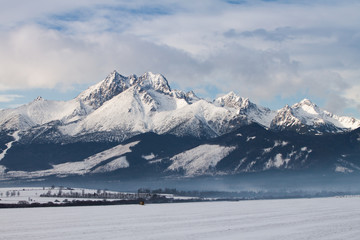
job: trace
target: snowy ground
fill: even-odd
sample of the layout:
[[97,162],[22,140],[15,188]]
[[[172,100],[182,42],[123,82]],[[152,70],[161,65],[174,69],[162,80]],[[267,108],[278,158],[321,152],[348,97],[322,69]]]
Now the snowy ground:
[[272,239],[276,240],[287,239],[327,239],[359,239],[360,233],[360,197],[348,197],[346,198],[296,199],[280,200],[265,200],[230,202],[211,202],[195,203],[134,205],[105,206],[87,207],[78,207],[7,209],[0,209],[0,239],[8,240],[15,239],[97,239],[220,239]]

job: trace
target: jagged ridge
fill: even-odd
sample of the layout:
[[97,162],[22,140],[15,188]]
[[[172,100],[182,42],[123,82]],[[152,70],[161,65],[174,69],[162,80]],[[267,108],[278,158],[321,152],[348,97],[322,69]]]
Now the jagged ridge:
[[127,77],[121,75],[114,70],[102,81],[89,88],[70,101],[50,101],[39,98],[30,103],[13,109],[2,110],[0,117],[0,129],[4,131],[20,131],[21,139],[29,141],[99,141],[124,140],[139,133],[152,132],[163,134],[167,133],[179,136],[194,136],[200,138],[210,138],[223,135],[251,122],[255,122],[269,129],[278,130],[293,130],[301,133],[312,134],[332,133],[346,131],[360,127],[360,120],[348,117],[340,117],[321,109],[310,101],[306,99],[292,106],[288,106],[276,111],[254,104],[247,98],[242,98],[231,92],[210,102],[197,97],[192,91],[186,92],[171,89],[165,77],[160,74],[146,73],[141,76],[131,75]]

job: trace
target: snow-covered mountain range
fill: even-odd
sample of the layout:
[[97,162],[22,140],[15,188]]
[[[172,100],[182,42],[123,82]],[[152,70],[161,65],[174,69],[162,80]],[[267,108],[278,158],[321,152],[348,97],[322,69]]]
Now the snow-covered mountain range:
[[330,133],[348,131],[360,127],[360,121],[354,118],[338,116],[321,109],[309,100],[305,99],[298,103],[275,111],[252,103],[249,99],[240,97],[232,92],[211,102],[198,97],[192,92],[185,92],[171,89],[165,77],[160,74],[146,73],[139,77],[132,75],[125,77],[114,71],[102,81],[86,90],[70,101],[49,101],[39,97],[32,102],[14,109],[0,110],[0,130],[13,132],[18,131],[20,136],[30,141],[43,139],[55,141],[102,140],[124,140],[141,133],[152,132],[159,134],[173,134],[179,136],[194,136],[200,138],[210,138],[220,136],[252,122],[257,123],[269,129],[280,130],[292,130],[303,133]]
[[316,168],[333,172],[349,173],[360,172],[360,165],[358,161],[360,154],[360,120],[350,117],[338,116],[320,108],[309,100],[305,99],[298,103],[278,110],[272,110],[258,105],[231,92],[212,101],[199,98],[192,91],[187,92],[171,89],[164,76],[148,72],[141,76],[131,75],[126,77],[114,71],[102,81],[86,90],[70,101],[50,101],[39,97],[32,102],[14,109],[0,110],[0,179],[27,178],[41,178],[49,176],[96,175],[113,173],[118,176],[131,178],[144,175],[157,176],[181,175],[187,177],[207,175],[229,175],[276,170],[300,170]]

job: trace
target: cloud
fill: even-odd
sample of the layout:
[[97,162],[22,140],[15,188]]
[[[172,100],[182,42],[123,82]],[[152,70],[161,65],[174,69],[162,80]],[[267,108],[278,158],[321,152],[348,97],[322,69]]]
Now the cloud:
[[283,99],[299,96],[323,98],[326,107],[342,112],[346,108],[360,105],[360,100],[356,94],[360,73],[358,69],[360,62],[360,25],[359,4],[355,1],[226,1],[214,0],[197,2],[156,0],[152,1],[117,1],[113,0],[97,1],[49,1],[36,0],[31,2],[21,0],[17,0],[4,4],[0,20],[0,90],[39,88],[70,88],[75,84],[89,84],[99,81],[114,69],[126,75],[134,73],[140,74],[146,71],[158,72],[164,74],[170,82],[182,89],[202,89],[202,97],[214,98],[218,93],[232,90],[257,102],[269,100],[279,97]]
[[[231,88],[243,96],[250,97],[256,101],[263,99],[270,99],[276,95],[280,95],[285,97],[294,94],[298,91],[300,83],[298,75],[298,63],[291,60],[285,52],[277,51],[262,51],[245,48],[241,46],[232,44],[225,47],[207,60],[212,67],[206,77],[207,82],[215,85],[224,92],[229,91]],[[278,89],[284,89],[286,86],[286,91],[279,92]]]
[[229,31],[224,32],[224,36],[228,38],[238,38],[242,37],[249,38],[260,38],[266,41],[271,41],[282,42],[284,41],[292,38],[291,34],[291,30],[288,26],[284,28],[278,28],[272,31],[268,31],[264,29],[256,29],[252,31],[236,32],[237,31],[233,29],[227,30]]
[[0,90],[36,88],[53,88],[58,87],[67,88],[75,84],[94,82],[105,77],[111,70],[116,69],[124,74],[141,73],[148,71],[160,72],[166,75],[173,76],[179,75],[175,79],[191,78],[202,68],[201,64],[190,57],[186,52],[164,45],[160,46],[156,44],[142,40],[133,36],[114,33],[71,35],[67,35],[52,29],[45,29],[35,25],[22,27],[1,36],[0,41],[0,51],[4,54],[0,55]]
[[1,38],[0,43],[1,51],[5,53],[4,57],[0,57],[0,63],[3,67],[0,71],[1,90],[12,89],[41,88],[69,88],[74,84],[100,81],[111,69],[116,69],[124,74],[141,73],[148,71],[159,72],[182,88],[201,88],[207,86],[212,86],[225,92],[235,88],[238,92],[247,96],[251,96],[255,99],[270,98],[282,84],[287,84],[289,89],[298,87],[296,81],[297,63],[290,60],[286,54],[278,51],[258,51],[242,47],[236,44],[229,44],[222,49],[213,53],[204,60],[194,57],[188,52],[165,45],[160,45],[140,39],[131,35],[123,35],[115,33],[91,34],[72,36],[62,34],[55,30],[41,28],[37,26],[24,26]]
[[0,94],[0,103],[6,103],[14,101],[16,99],[21,98],[24,96],[12,94]]
[[341,113],[343,109],[344,111],[344,106],[348,106],[350,101],[345,98],[334,94],[330,94],[330,95],[327,99],[325,104],[325,108],[329,111],[336,114]]
[[357,108],[358,111],[360,111],[360,84],[357,84],[347,89],[346,92],[343,93],[343,97],[347,99],[349,99],[349,105],[355,108]]
[[94,67],[94,52],[89,51],[92,47],[84,46],[84,42],[70,36],[62,36],[59,32],[52,30],[46,30],[42,29],[37,26],[32,25],[22,27],[10,32],[1,34],[0,47],[2,54],[0,58],[0,64],[2,67],[0,70],[0,90],[13,89],[40,88],[55,88],[58,84],[65,85],[70,82],[77,83],[83,79],[82,73],[87,72],[95,74]]

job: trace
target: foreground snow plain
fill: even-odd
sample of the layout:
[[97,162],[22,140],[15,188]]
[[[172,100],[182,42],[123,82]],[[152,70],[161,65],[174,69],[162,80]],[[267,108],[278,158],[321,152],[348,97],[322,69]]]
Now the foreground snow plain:
[[335,198],[301,199],[241,201],[237,202],[211,202],[168,204],[129,205],[84,207],[31,208],[19,209],[0,209],[0,239],[75,239],[82,240],[97,239],[217,239],[317,239],[359,239],[360,233],[360,197],[355,197]]

